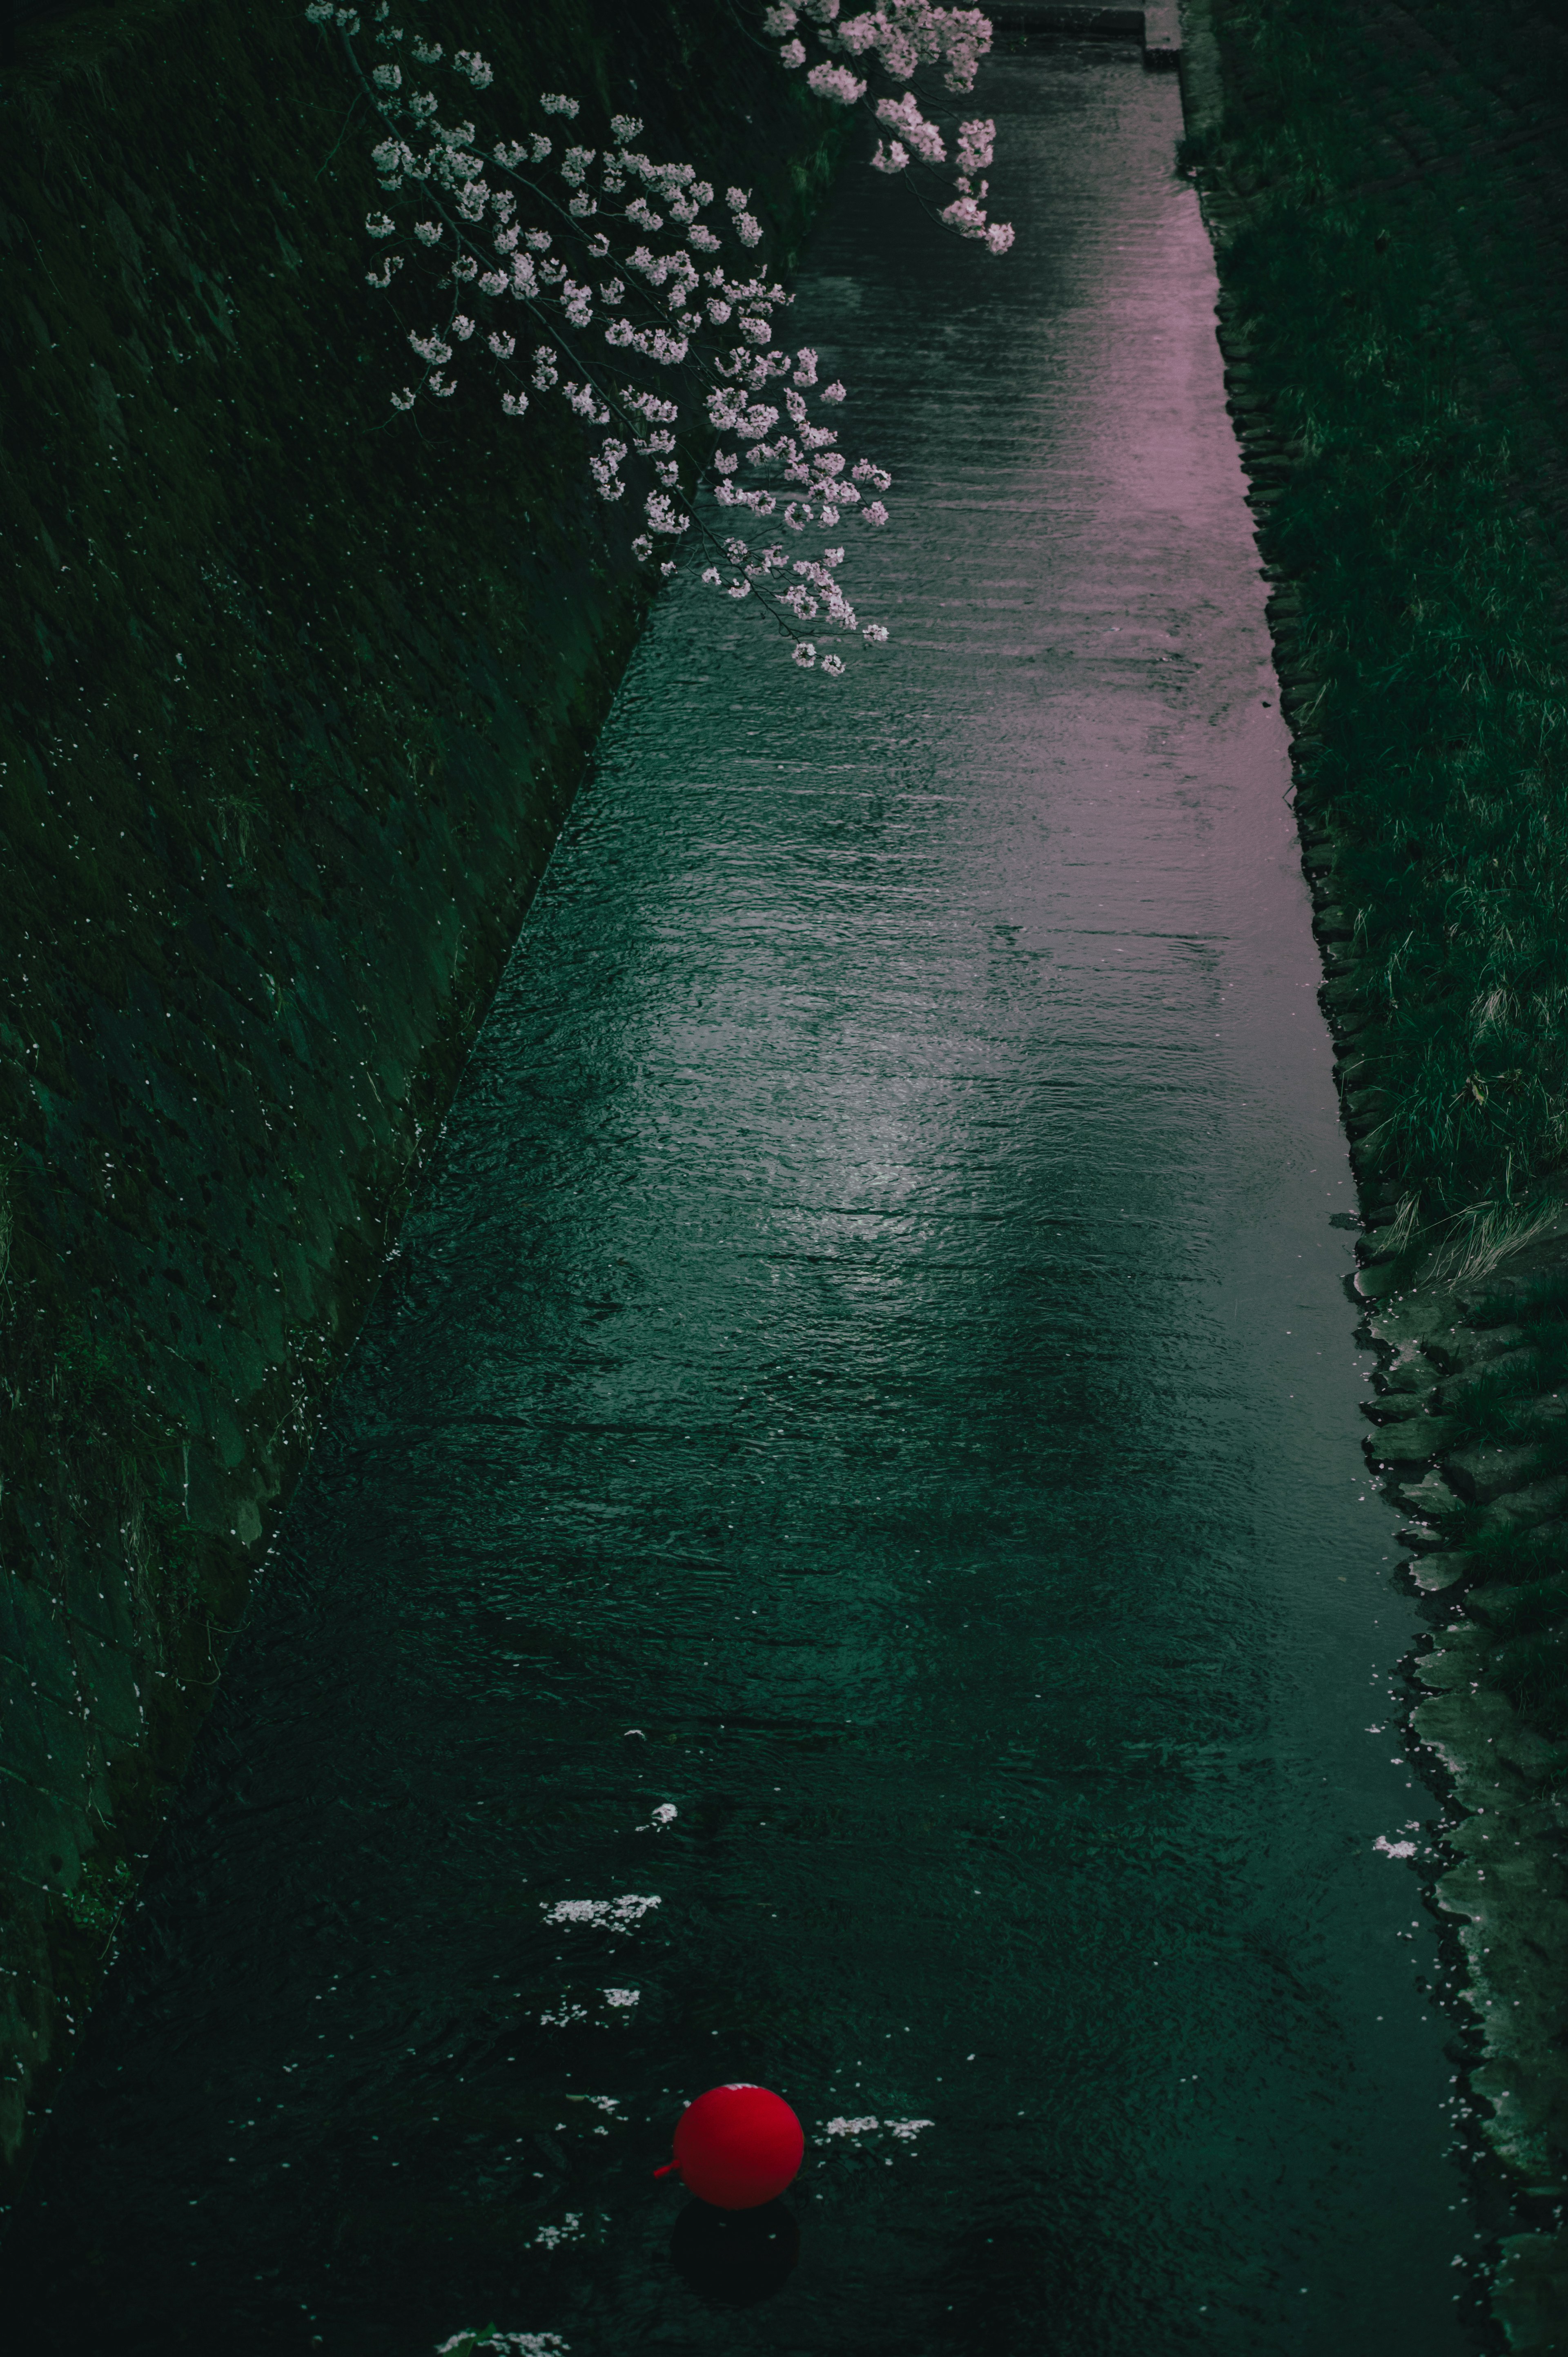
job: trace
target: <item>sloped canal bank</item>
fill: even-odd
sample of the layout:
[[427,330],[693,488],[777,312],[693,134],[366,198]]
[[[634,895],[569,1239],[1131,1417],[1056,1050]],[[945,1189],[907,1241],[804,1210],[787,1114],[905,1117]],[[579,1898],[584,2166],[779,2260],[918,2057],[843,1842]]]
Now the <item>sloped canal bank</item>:
[[1358,1283],[1382,1354],[1367,1454],[1399,1505],[1436,1643],[1420,1661],[1416,1730],[1451,1779],[1439,1905],[1458,1926],[1466,1960],[1465,2088],[1528,2230],[1506,2240],[1494,2298],[1511,2348],[1550,2357],[1568,2348],[1568,1985],[1562,1967],[1568,1944],[1568,1583],[1563,1575],[1568,1469],[1559,1387],[1568,1334],[1563,866],[1564,624],[1568,612],[1568,314],[1561,296],[1568,234],[1568,25],[1549,0],[1519,7],[1197,0],[1188,11],[1187,147],[1219,260],[1221,349],[1263,548],[1281,580],[1270,604],[1346,1115],[1368,1225]]
[[[1459,2351],[1471,2227],[1450,2129],[1436,1943],[1402,1847],[1434,1813],[1394,1740],[1394,1675],[1418,1624],[1392,1582],[1393,1522],[1363,1477],[1343,1217],[1352,1210],[1254,550],[1212,331],[1214,268],[1193,195],[1172,178],[1177,93],[1122,52],[989,66],[1014,256],[986,271],[861,178],[847,182],[803,280],[794,327],[853,387],[854,434],[895,469],[898,531],[854,546],[849,590],[896,638],[830,689],[690,584],[660,606],[521,943],[419,1207],[210,1721],[130,1944],[63,2101],[11,2255],[35,2348],[419,2351],[467,2322],[561,2334],[575,2357],[645,2346],[720,2351]],[[808,2122],[800,2264],[774,2300],[740,2313],[706,2305],[665,2256],[676,2202],[648,2181],[682,2098],[730,2074],[779,2084]]]

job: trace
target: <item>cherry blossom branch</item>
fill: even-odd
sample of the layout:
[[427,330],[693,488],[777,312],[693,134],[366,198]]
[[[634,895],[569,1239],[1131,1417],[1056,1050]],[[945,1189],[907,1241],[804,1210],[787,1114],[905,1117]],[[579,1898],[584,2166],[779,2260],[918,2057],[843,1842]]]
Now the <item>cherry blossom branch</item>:
[[[782,43],[779,55],[789,70],[806,68],[808,53],[800,31],[811,28],[828,55],[805,73],[806,83],[819,98],[849,108],[862,108],[891,140],[878,136],[871,167],[887,175],[901,175],[916,161],[930,168],[948,162],[947,141],[938,124],[923,114],[912,91],[870,100],[869,78],[878,65],[893,83],[911,83],[925,67],[944,63],[946,90],[961,94],[972,91],[980,60],[992,48],[992,23],[979,10],[938,8],[926,0],[885,0],[877,10],[843,18],[838,0],[779,0],[764,16],[765,29]],[[954,135],[957,168],[950,184],[957,193],[937,213],[938,220],[963,237],[982,242],[993,255],[1004,254],[1015,242],[1012,225],[989,221],[984,208],[995,135],[994,122],[978,118],[959,124]]]
[[[800,667],[818,667],[817,643],[797,634],[817,619],[877,645],[888,637],[880,622],[861,623],[838,578],[847,550],[824,546],[793,558],[780,541],[756,551],[739,536],[715,534],[693,506],[704,478],[722,510],[746,509],[760,522],[779,513],[789,534],[830,533],[845,520],[881,528],[891,476],[867,457],[850,465],[811,400],[833,409],[846,398],[842,383],[819,386],[816,352],[774,348],[775,316],[794,299],[761,262],[725,263],[731,241],[750,256],[764,236],[746,190],[729,188],[721,210],[714,188],[684,162],[656,163],[634,145],[643,125],[629,114],[610,117],[608,145],[556,145],[582,113],[576,98],[546,92],[538,104],[553,129],[492,142],[483,157],[473,121],[445,123],[433,90],[405,91],[402,56],[426,71],[443,65],[442,46],[405,35],[386,0],[374,8],[375,44],[387,54],[366,71],[353,47],[362,27],[355,8],[309,0],[306,18],[338,38],[384,131],[371,153],[383,197],[410,200],[424,217],[401,227],[389,210],[368,215],[365,229],[382,253],[365,282],[394,303],[393,283],[407,265],[446,296],[438,326],[404,330],[423,372],[391,394],[393,415],[457,394],[456,353],[490,364],[499,380],[502,414],[521,421],[539,395],[557,394],[584,427],[588,470],[599,500],[613,505],[634,485],[646,526],[630,540],[633,556],[670,576],[691,530],[711,556],[702,579],[736,602],[752,598],[790,639]],[[892,0],[893,10],[918,15],[910,56],[938,38],[952,75],[972,70],[990,26],[972,13],[931,11],[922,0]],[[478,52],[459,49],[446,69],[481,93],[495,81]],[[961,125],[960,159],[989,161],[991,124]],[[916,145],[941,140],[908,99],[896,119]],[[819,666],[830,677],[843,673],[843,656],[828,651]],[[832,22],[838,0],[809,0],[822,23]],[[525,341],[505,319],[511,304]]]

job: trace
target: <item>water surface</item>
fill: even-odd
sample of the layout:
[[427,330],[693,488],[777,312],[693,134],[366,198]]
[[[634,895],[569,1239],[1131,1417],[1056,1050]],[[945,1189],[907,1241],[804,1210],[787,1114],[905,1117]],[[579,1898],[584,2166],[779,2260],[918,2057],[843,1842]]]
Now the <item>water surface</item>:
[[[1000,119],[996,196],[1020,237],[1001,264],[947,242],[868,173],[850,172],[804,274],[793,330],[853,385],[845,432],[895,469],[895,530],[850,539],[849,592],[895,634],[838,686],[799,675],[752,617],[682,583],[659,606],[481,1041],[463,1096],[231,1672],[10,2256],[34,2351],[413,2356],[465,2323],[561,2334],[575,2357],[654,2350],[785,2357],[1149,2357],[1182,2350],[1338,2357],[1462,2352],[1452,2256],[1469,2248],[1420,1884],[1373,1843],[1432,1813],[1390,1727],[1390,1679],[1416,1622],[1394,1587],[1391,1519],[1362,1477],[1343,1154],[1254,549],[1213,337],[1214,268],[1191,192],[1172,178],[1176,85],[1110,49],[991,64],[978,102]],[[770,2301],[726,2309],[671,2264],[680,2193],[650,2179],[684,2099],[730,2076],[775,2084],[807,2122],[799,2266]],[[563,1900],[621,1900],[618,1918],[559,1920]]]

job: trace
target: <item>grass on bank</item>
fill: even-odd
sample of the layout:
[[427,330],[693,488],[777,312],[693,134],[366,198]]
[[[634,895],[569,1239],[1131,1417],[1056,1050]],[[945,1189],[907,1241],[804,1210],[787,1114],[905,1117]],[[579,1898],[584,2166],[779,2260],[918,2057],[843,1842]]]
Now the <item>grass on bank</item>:
[[[140,1867],[243,1604],[255,1557],[239,1524],[290,1486],[645,608],[648,591],[622,558],[634,526],[595,499],[571,414],[538,402],[520,429],[478,386],[399,420],[387,396],[406,372],[405,319],[364,285],[374,135],[334,45],[293,0],[123,0],[22,25],[0,74],[0,490],[8,594],[0,605],[0,1599],[48,1624],[72,1729],[47,1804],[24,1795],[0,1855],[0,2179],[21,2162],[24,2090],[41,2116],[38,2053],[61,2060],[97,1982],[125,1877]],[[424,0],[425,33],[481,45],[496,67],[498,132],[526,121],[537,91],[565,87],[607,113],[640,83],[650,146],[749,184],[777,264],[788,261],[830,178],[838,127],[721,0],[570,0],[532,11],[489,0]],[[95,1678],[110,1594],[146,1719],[104,1709]],[[371,1108],[331,1134],[328,1115],[362,1084]],[[7,1672],[26,1704],[38,1661]]]
[[[1467,1555],[1472,1608],[1500,1640],[1487,1665],[1487,1683],[1501,1691],[1544,1735],[1568,1746],[1568,1569],[1564,1569],[1566,1520],[1558,1514],[1532,1526],[1498,1521],[1482,1507],[1467,1507],[1448,1516],[1444,1535]],[[1530,1480],[1542,1483],[1568,1473],[1568,1272],[1553,1271],[1518,1286],[1498,1288],[1477,1305],[1472,1322],[1482,1329],[1523,1329],[1521,1343],[1497,1362],[1444,1384],[1439,1397],[1444,1422],[1460,1426],[1453,1446],[1532,1449]],[[1558,1761],[1558,1779],[1568,1776],[1568,1749]]]
[[[1505,83],[1529,16],[1412,0],[1425,59],[1377,10],[1339,0],[1213,0],[1228,105],[1219,130],[1187,143],[1184,159],[1217,188],[1246,199],[1245,223],[1219,256],[1222,285],[1247,342],[1251,391],[1292,462],[1262,536],[1269,560],[1300,586],[1302,668],[1326,684],[1298,749],[1301,804],[1333,835],[1336,899],[1354,915],[1347,973],[1335,996],[1380,1114],[1357,1153],[1363,1179],[1385,1207],[1401,1203],[1394,1248],[1436,1254],[1440,1275],[1486,1296],[1478,1318],[1527,1329],[1506,1361],[1438,1394],[1453,1445],[1533,1448],[1532,1480],[1568,1473],[1568,1278],[1508,1290],[1497,1265],[1568,1191],[1568,556],[1547,501],[1533,511],[1529,401],[1499,407],[1473,380],[1478,350],[1500,340],[1482,256],[1520,246],[1520,176],[1491,141],[1455,135]],[[1447,1517],[1443,1536],[1468,1555],[1473,1608],[1498,1633],[1487,1678],[1555,1743],[1568,1743],[1568,1517],[1520,1528],[1477,1506]],[[1416,171],[1381,135],[1397,115],[1438,151],[1438,170]],[[1556,300],[1548,275],[1537,296],[1550,361]]]
[[1333,822],[1341,898],[1355,913],[1355,986],[1366,1021],[1358,1043],[1393,1104],[1365,1152],[1375,1175],[1416,1194],[1423,1230],[1463,1213],[1514,1209],[1566,1182],[1568,1143],[1568,689],[1562,622],[1568,566],[1521,507],[1511,430],[1466,381],[1467,320],[1486,294],[1455,276],[1454,243],[1510,230],[1512,199],[1488,158],[1456,156],[1454,176],[1392,185],[1354,94],[1369,67],[1363,17],[1338,0],[1217,0],[1230,107],[1219,132],[1187,157],[1249,198],[1250,221],[1221,259],[1223,282],[1251,331],[1251,366],[1294,463],[1267,526],[1269,555],[1302,585],[1304,655],[1326,683],[1302,792]]

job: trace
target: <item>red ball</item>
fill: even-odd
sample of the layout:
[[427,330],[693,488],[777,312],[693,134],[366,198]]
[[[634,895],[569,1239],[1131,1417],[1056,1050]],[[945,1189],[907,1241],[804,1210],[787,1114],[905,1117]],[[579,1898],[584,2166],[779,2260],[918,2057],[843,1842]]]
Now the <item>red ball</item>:
[[780,2097],[763,2087],[746,2083],[714,2087],[689,2105],[677,2126],[673,2141],[674,2161],[685,2185],[698,2199],[723,2209],[751,2209],[776,2199],[795,2178],[804,2155],[804,2133],[796,2114]]

